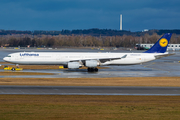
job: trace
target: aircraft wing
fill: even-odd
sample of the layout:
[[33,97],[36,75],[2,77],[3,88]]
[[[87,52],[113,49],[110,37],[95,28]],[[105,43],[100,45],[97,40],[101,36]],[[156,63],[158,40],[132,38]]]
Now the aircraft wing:
[[166,54],[156,55],[155,56],[156,59],[160,59],[160,58],[169,56],[174,55],[176,54],[174,53],[170,53]]
[[100,58],[102,59],[97,59],[102,63],[104,63],[108,61],[117,60],[122,58]]
[[85,63],[86,60],[96,60],[100,62],[100,63],[104,63],[108,61],[116,60],[124,58],[126,58],[127,55],[125,55],[121,57],[107,58],[100,58],[94,59],[96,58],[91,59],[87,59],[75,60],[70,61],[70,62],[74,62],[81,61],[83,63]]

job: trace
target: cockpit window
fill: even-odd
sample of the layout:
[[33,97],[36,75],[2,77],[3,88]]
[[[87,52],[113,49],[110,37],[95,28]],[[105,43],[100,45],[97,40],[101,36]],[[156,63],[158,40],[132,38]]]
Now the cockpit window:
[[7,57],[11,57],[9,54]]

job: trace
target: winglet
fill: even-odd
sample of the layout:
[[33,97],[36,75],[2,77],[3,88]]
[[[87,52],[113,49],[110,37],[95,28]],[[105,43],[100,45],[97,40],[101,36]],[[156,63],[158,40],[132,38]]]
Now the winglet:
[[167,47],[171,38],[172,33],[167,33],[165,34],[152,46],[149,50],[144,52],[145,53],[162,53],[166,52]]

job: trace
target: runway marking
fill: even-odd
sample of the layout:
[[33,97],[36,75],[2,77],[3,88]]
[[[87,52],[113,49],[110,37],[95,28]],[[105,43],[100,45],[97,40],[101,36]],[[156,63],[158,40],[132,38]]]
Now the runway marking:
[[[164,69],[150,68],[154,70],[163,71]],[[153,63],[143,67],[148,68],[148,66],[155,64],[156,64],[154,61]],[[172,71],[167,71],[169,73]]]
[[154,61],[153,63],[148,65],[144,66],[145,68],[151,65],[156,64]]

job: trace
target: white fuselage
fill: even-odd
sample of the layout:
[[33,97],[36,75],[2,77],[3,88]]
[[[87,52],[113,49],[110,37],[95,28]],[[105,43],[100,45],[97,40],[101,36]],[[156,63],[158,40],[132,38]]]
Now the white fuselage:
[[[99,65],[129,65],[138,64],[154,60],[156,59],[155,56],[156,55],[163,54],[161,53],[120,53],[92,53],[74,52],[19,52],[17,53],[13,53],[8,55],[8,57],[6,57],[2,60],[9,62],[17,64],[36,65],[65,65],[69,62],[73,61],[90,60],[106,59],[111,58],[119,58],[121,59],[109,60],[104,62]],[[126,57],[123,57],[124,56]]]

